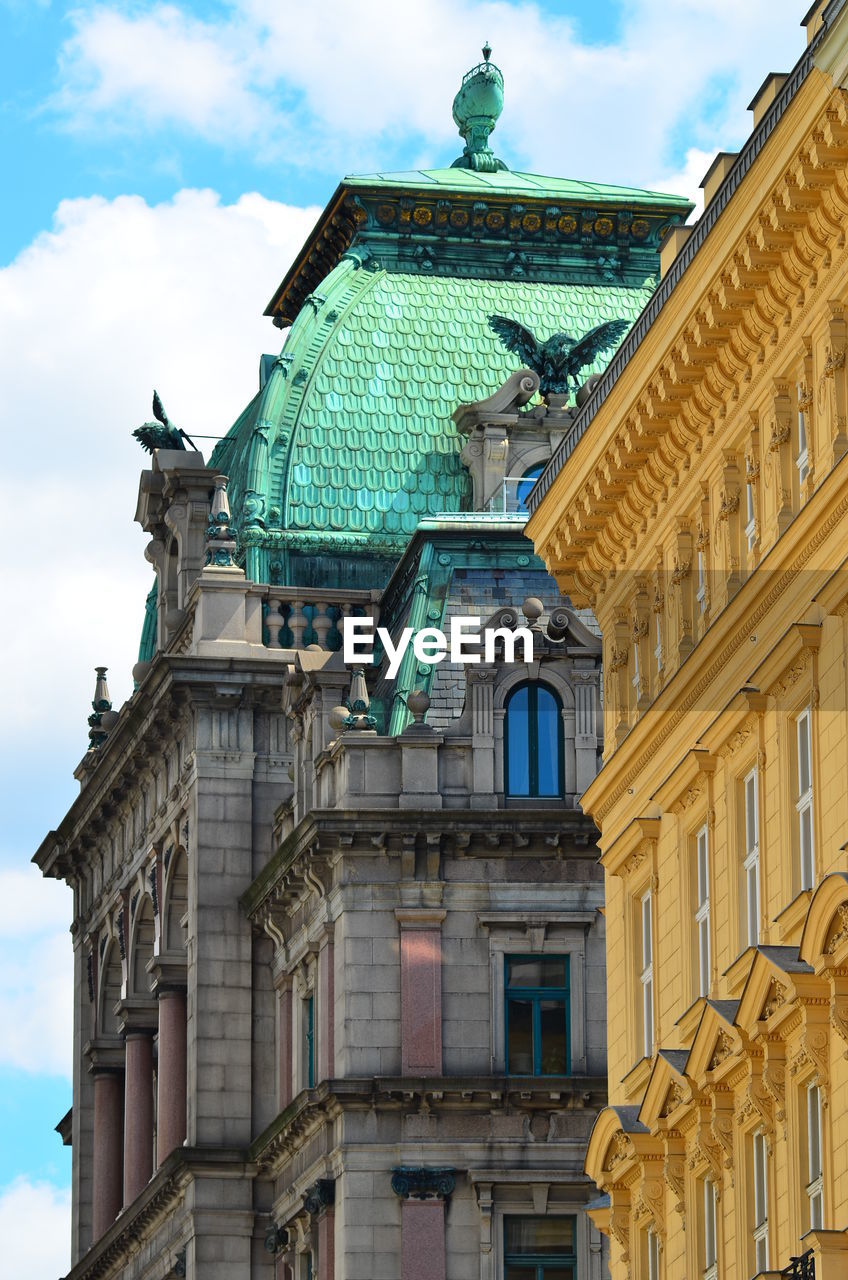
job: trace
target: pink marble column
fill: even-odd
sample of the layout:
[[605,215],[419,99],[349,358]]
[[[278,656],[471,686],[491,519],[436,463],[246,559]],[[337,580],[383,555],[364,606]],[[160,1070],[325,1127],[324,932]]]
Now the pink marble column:
[[321,942],[318,963],[318,1015],[320,1022],[318,1040],[317,1073],[315,1083],[332,1078],[335,1071],[334,1036],[334,947],[332,937],[325,935]]
[[278,1034],[279,1072],[279,1107],[282,1112],[292,1100],[293,1090],[292,1003],[292,993],[291,984],[278,988],[278,1017],[279,1023]]
[[403,1074],[440,1075],[442,1071],[441,933],[444,911],[396,911],[400,929],[401,986],[401,1068]]
[[173,988],[159,991],[159,1024],[157,1161],[160,1167],[171,1152],[183,1144],[186,1134],[186,999],[185,992]]
[[153,1171],[153,1032],[146,1030],[128,1032],[126,1036],[126,1064],[124,1110],[124,1147],[123,1204],[129,1206],[148,1183]]
[[407,1199],[402,1202],[402,1243],[401,1280],[445,1280],[446,1270],[444,1200],[440,1199],[419,1200]]
[[123,1074],[116,1071],[102,1071],[94,1073],[93,1191],[93,1241],[97,1241],[112,1224],[121,1208],[122,1202]]
[[316,1280],[334,1280],[335,1264],[334,1209],[328,1208],[320,1215],[313,1229],[317,1234],[317,1275]]

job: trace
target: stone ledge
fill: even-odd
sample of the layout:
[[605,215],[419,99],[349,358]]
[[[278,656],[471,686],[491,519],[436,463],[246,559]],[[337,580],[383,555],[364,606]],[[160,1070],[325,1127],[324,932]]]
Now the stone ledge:
[[94,1242],[83,1256],[67,1274],[64,1280],[101,1280],[115,1273],[126,1260],[131,1249],[160,1224],[183,1196],[193,1178],[214,1176],[233,1177],[255,1177],[256,1169],[243,1150],[220,1148],[198,1148],[184,1147],[171,1153],[144,1189],[132,1204],[123,1209],[115,1221],[98,1241]]

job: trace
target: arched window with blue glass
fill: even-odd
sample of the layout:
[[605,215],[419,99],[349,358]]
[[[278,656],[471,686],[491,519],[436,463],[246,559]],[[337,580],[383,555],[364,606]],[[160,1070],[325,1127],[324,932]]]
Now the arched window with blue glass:
[[513,689],[506,702],[504,754],[505,764],[505,792],[508,797],[558,798],[563,796],[563,725],[561,701],[552,688],[544,683],[528,681]]
[[544,469],[544,463],[540,463],[525,471],[516,484],[516,511],[520,513],[527,513],[527,497]]

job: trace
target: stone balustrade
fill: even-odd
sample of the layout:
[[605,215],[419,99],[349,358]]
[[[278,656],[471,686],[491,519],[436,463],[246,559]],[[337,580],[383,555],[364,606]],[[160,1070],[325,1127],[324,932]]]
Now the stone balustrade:
[[372,590],[350,590],[341,595],[338,590],[292,588],[272,585],[263,591],[263,639],[266,647],[274,649],[300,649],[315,643],[323,649],[341,649],[343,617],[348,616],[367,616],[376,619],[380,592]]

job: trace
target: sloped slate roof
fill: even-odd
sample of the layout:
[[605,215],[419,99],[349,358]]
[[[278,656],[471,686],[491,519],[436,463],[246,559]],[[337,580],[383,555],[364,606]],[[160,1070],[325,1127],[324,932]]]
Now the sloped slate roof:
[[[235,519],[244,541],[273,553],[275,547],[297,545],[299,534],[308,534],[311,550],[324,539],[348,549],[361,538],[377,552],[398,555],[422,517],[466,508],[471,491],[451,413],[459,402],[478,400],[493,392],[520,363],[488,329],[488,316],[494,312],[520,319],[542,339],[563,328],[577,335],[610,318],[636,319],[650,294],[653,280],[638,289],[618,284],[543,284],[511,279],[485,280],[370,270],[350,254],[324,280],[319,297],[298,315],[264,391],[255,399],[215,451],[211,464],[229,472]],[[256,464],[253,443],[259,434],[268,462]]]

